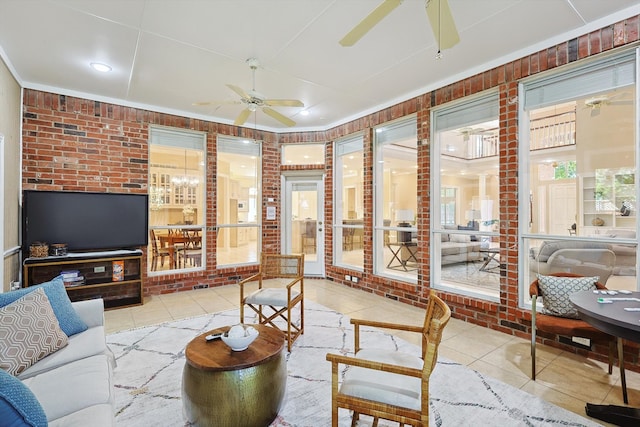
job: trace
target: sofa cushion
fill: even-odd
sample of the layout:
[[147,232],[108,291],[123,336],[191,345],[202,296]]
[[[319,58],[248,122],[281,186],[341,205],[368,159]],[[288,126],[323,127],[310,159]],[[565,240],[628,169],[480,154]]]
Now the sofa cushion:
[[88,407],[64,416],[60,418],[50,421],[48,427],[87,427],[87,420],[91,420],[91,427],[111,427],[116,425],[114,414],[114,410],[111,404],[101,404]]
[[69,337],[67,346],[52,354],[44,358],[18,375],[20,379],[28,378],[53,369],[71,362],[100,354],[105,354],[112,358],[111,353],[106,344],[104,327],[93,327],[82,333]]
[[538,275],[538,281],[544,304],[544,309],[543,313],[555,316],[578,319],[579,317],[578,312],[569,299],[570,294],[580,291],[597,289],[595,284],[600,278],[596,276],[590,277],[563,277]]
[[46,294],[61,328],[65,334],[69,336],[86,330],[87,326],[77,314],[73,308],[65,289],[62,277],[59,276],[48,282],[6,293],[0,293],[0,308],[15,301],[23,296],[40,288],[42,288]]
[[38,427],[47,427],[47,419],[44,410],[35,396],[30,389],[19,380],[0,368],[0,418],[2,426],[11,427],[27,426]]
[[596,242],[572,241],[545,241],[536,255],[535,251],[531,251],[531,254],[537,262],[546,262],[553,253],[560,249],[608,249],[608,244]]
[[41,403],[49,421],[61,418],[90,406],[105,404],[113,405],[113,388],[110,364],[107,355],[97,355],[70,363],[27,379],[22,380],[32,391]]
[[46,356],[67,345],[68,339],[67,335],[61,330],[45,292],[41,289],[37,289],[9,304],[0,309],[0,355],[0,367],[12,375],[16,375]]
[[452,234],[450,236],[450,241],[454,243],[466,243],[471,242],[471,236],[468,235]]

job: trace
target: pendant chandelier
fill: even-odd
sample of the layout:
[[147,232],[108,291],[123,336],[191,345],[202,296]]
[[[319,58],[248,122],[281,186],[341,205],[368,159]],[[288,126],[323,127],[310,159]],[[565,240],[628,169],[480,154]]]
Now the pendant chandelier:
[[198,178],[192,177],[187,176],[187,152],[185,149],[184,160],[184,176],[174,176],[171,180],[173,185],[178,188],[194,188],[198,186],[199,182]]

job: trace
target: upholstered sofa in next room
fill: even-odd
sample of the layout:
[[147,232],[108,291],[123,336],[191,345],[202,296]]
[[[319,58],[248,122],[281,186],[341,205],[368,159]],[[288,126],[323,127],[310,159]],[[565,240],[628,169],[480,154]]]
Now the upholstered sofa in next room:
[[[529,263],[531,272],[547,275],[553,272],[570,272],[586,276],[599,276],[601,283],[605,284],[611,275],[620,276],[636,276],[636,257],[637,245],[626,243],[605,242],[595,239],[588,241],[573,240],[555,241],[545,241],[537,247],[531,248]],[[636,240],[636,234],[634,230],[618,229],[609,229],[592,237],[602,239],[615,240],[619,239]]]
[[441,236],[441,265],[444,265],[463,262],[481,261],[483,257],[480,251],[481,245],[481,241],[472,241],[470,235],[454,234],[449,234],[443,233]]

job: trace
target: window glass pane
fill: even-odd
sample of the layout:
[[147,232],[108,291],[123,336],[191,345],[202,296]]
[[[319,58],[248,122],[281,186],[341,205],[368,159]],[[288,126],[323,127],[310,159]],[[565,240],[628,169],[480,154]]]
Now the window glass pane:
[[435,287],[455,292],[487,298],[497,298],[499,294],[501,264],[498,240],[499,195],[498,122],[498,98],[496,93],[488,93],[467,103],[460,103],[434,112],[435,151],[440,153],[439,159],[434,159],[434,170],[440,170],[438,181],[437,204],[440,208],[433,219],[434,238],[433,263]]
[[284,144],[282,147],[282,165],[321,165],[325,163],[325,148],[324,144]]
[[148,253],[149,259],[148,263],[150,272],[162,272],[198,268],[203,268],[206,200],[204,196],[205,188],[205,158],[204,145],[207,137],[202,133],[150,127],[149,182],[150,235]]
[[336,142],[335,173],[335,186],[337,190],[335,194],[334,233],[334,244],[335,264],[363,269],[364,257],[364,200],[363,195],[364,185],[363,174],[364,170],[363,161],[363,145],[362,136],[357,136]]
[[[629,72],[613,72],[614,68],[635,69],[632,63],[623,58],[618,60],[608,60],[571,71],[571,75],[580,82],[592,82],[580,86],[563,74],[548,78],[541,84],[533,85],[531,91],[536,97],[552,88],[571,96],[550,105],[532,107],[525,111],[530,131],[528,137],[529,148],[528,165],[523,165],[520,170],[528,170],[526,193],[530,198],[526,244],[529,249],[527,262],[530,275],[558,272],[571,272],[582,275],[596,275],[608,288],[636,290],[637,286],[636,276],[637,264],[637,200],[638,194],[636,157],[638,148],[635,84],[628,84]],[[608,89],[594,93],[594,89],[606,83]],[[530,88],[525,85],[526,97]]]
[[417,265],[418,261],[416,217],[417,203],[417,144],[416,119],[412,118],[376,128],[375,139],[375,229],[374,268],[376,273],[410,281],[417,281]]
[[260,199],[261,175],[260,144],[253,141],[218,136],[217,165],[217,224],[218,228],[217,249],[217,262],[218,266],[254,263],[258,261],[260,242]]

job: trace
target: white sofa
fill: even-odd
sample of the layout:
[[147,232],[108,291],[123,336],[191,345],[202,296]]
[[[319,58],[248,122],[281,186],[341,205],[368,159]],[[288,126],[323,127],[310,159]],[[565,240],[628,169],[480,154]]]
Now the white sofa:
[[112,370],[114,366],[114,358],[106,344],[103,302],[100,298],[72,303],[74,310],[88,326],[88,330],[70,336],[65,347],[47,356],[20,373],[17,377],[32,391],[44,410],[50,427],[59,427],[87,426],[98,427],[115,425],[115,406]]

